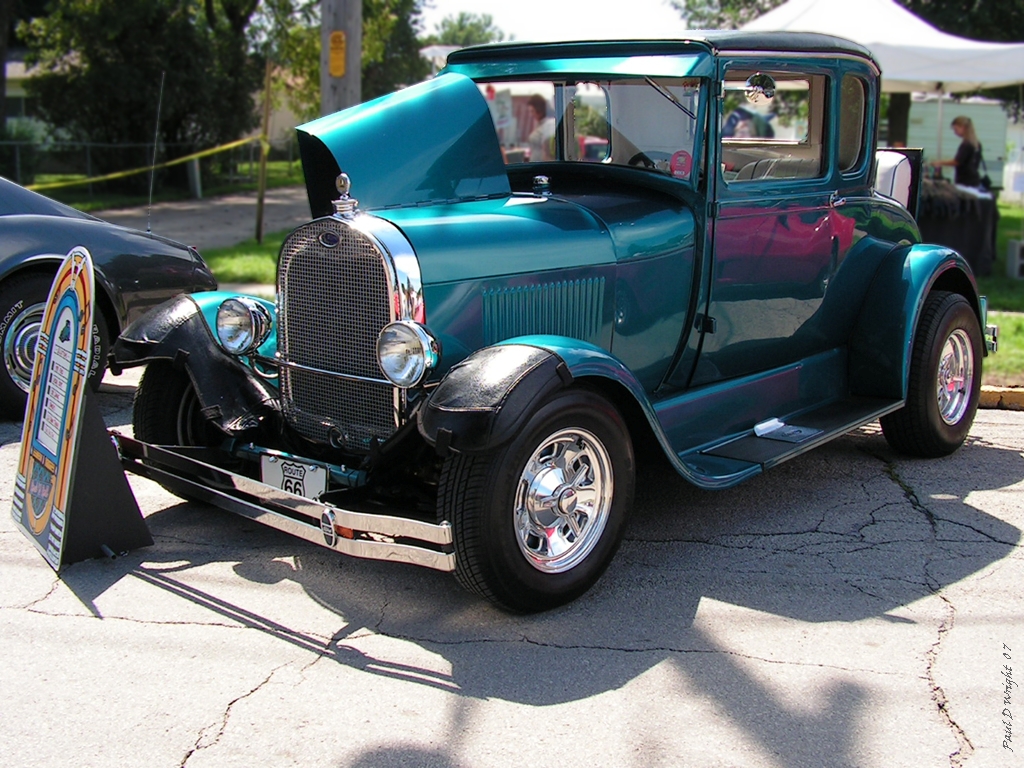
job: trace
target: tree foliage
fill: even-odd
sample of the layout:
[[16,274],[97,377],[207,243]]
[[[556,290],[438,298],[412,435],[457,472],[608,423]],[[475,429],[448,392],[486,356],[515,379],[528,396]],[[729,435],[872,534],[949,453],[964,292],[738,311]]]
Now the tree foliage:
[[942,31],[951,34],[972,39],[999,42],[1024,42],[1024,0],[1002,0],[996,2],[977,0],[897,0],[901,5]]
[[[9,49],[21,42],[17,35],[17,29],[21,21],[25,21],[45,11],[46,0],[0,0],[0,65],[0,93],[7,94],[6,79],[6,65]],[[6,136],[6,122],[7,118],[6,99],[0,99],[0,136]]]
[[[29,63],[37,63],[43,71],[26,83],[31,96],[35,97],[39,116],[74,140],[121,145],[143,145],[153,141],[162,77],[163,87],[159,133],[165,159],[235,139],[255,125],[252,95],[260,86],[260,64],[249,52],[245,29],[258,0],[205,0],[201,5],[191,0],[61,0],[52,4],[49,12],[19,29],[30,48]],[[127,151],[93,154],[94,170],[119,169],[149,161],[140,147],[132,156]]]
[[[951,0],[899,0],[900,4],[944,32],[962,37],[995,42],[1024,42],[1024,0],[1001,0],[997,2],[978,0],[955,2]],[[1009,112],[1019,116],[1021,112],[1020,88],[1016,85],[1003,88],[984,90],[984,95],[1004,101]]]
[[362,99],[367,100],[389,93],[402,86],[422,81],[430,72],[429,62],[420,55],[419,51],[423,44],[419,38],[421,30],[423,0],[363,0]]
[[691,29],[736,29],[782,4],[786,0],[671,0],[671,4],[683,16]]
[[[418,53],[423,44],[419,37],[423,0],[362,0],[362,97],[364,101],[393,91],[401,86],[420,81],[429,74],[429,63]],[[320,20],[318,4],[315,0],[265,0],[265,7],[276,6],[275,22],[271,24],[269,55],[280,68],[286,81],[283,88],[292,109],[306,120],[320,115]]]
[[438,25],[435,33],[424,39],[423,44],[428,45],[440,45],[466,47],[473,45],[483,44],[505,40],[505,33],[493,23],[493,17],[489,14],[478,15],[461,11],[457,16],[446,16]]

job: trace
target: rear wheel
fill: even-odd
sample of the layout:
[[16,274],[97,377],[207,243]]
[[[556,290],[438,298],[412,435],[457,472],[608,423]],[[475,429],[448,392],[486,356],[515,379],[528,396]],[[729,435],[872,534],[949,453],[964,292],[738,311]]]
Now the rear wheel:
[[456,577],[463,586],[508,609],[523,612],[544,610],[570,601],[583,594],[600,578],[618,547],[634,487],[634,456],[628,431],[618,411],[603,397],[585,390],[568,390],[553,397],[532,416],[517,436],[507,444],[487,454],[447,458],[439,485],[438,516],[452,522],[456,556]]
[[934,292],[926,298],[914,340],[905,407],[880,419],[884,436],[893,448],[906,454],[924,457],[939,457],[953,453],[965,440],[976,413],[980,392],[982,349],[982,338],[978,319],[968,301],[962,295],[945,292]]

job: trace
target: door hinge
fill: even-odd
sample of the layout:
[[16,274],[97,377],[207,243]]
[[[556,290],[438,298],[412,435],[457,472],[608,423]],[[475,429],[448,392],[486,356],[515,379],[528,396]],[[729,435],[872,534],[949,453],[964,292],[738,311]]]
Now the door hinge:
[[703,314],[698,314],[695,319],[694,329],[702,333],[712,334],[716,332],[717,323],[715,318],[707,316]]

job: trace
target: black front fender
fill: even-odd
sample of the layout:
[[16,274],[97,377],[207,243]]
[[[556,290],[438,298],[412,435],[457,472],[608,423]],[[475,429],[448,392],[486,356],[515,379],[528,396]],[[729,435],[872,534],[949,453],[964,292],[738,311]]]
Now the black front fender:
[[231,435],[257,427],[265,417],[280,411],[277,391],[237,359],[227,354],[214,339],[198,305],[190,296],[182,295],[162,304],[134,322],[122,333],[113,346],[111,370],[117,371],[159,360],[166,360],[186,369],[191,379],[205,416]]
[[490,347],[477,351],[451,369],[418,412],[418,428],[424,439],[444,455],[450,450],[470,453],[488,451],[512,438],[541,403],[553,393],[571,384],[574,378],[565,363],[558,355],[539,347],[517,344],[509,344]]

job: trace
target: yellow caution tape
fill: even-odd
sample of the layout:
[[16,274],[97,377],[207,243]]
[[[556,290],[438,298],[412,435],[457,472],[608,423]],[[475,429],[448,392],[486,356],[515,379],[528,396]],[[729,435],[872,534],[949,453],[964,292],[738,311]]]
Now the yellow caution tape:
[[28,190],[39,191],[73,186],[122,178],[195,160],[255,142],[259,142],[264,146],[269,146],[267,139],[262,137],[247,138],[185,156],[163,163],[100,176],[67,181],[27,185]]

